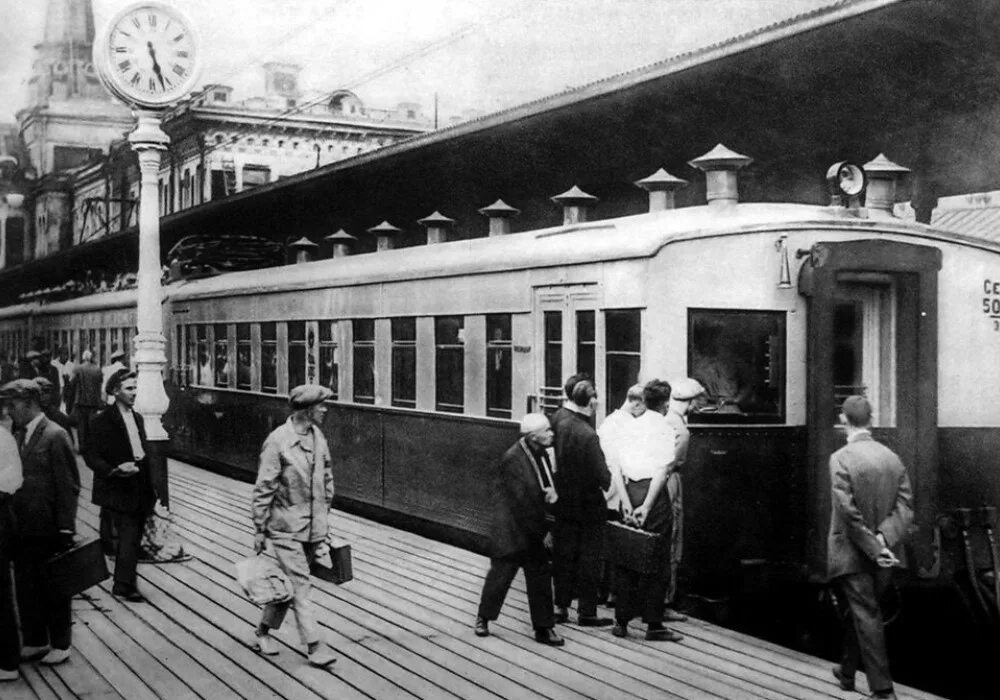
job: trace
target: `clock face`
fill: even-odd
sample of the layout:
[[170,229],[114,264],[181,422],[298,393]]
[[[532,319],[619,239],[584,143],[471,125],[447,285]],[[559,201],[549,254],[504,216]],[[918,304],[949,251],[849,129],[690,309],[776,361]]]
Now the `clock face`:
[[165,106],[175,102],[189,93],[196,83],[199,64],[197,39],[191,26],[177,11],[162,3],[150,1],[132,5],[116,15],[107,28],[103,41],[95,43],[95,53],[102,52],[95,61],[112,91],[127,102],[145,106]]

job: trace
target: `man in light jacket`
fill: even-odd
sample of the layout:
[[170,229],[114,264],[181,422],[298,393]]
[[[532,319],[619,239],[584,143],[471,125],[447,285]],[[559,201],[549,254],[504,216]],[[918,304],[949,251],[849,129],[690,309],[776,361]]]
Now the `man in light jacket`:
[[841,600],[846,601],[848,610],[844,632],[842,662],[832,670],[842,689],[853,690],[858,663],[863,664],[873,698],[895,698],[889,667],[879,600],[891,581],[892,569],[900,561],[893,551],[903,541],[913,520],[911,485],[905,468],[896,454],[871,437],[872,409],[867,399],[861,396],[850,396],[844,401],[840,418],[846,432],[847,444],[830,457],[832,504],[831,523],[828,541],[828,574]]
[[324,402],[333,397],[330,389],[317,385],[301,385],[292,389],[289,396],[291,415],[285,423],[274,430],[264,442],[252,499],[252,517],[255,529],[255,551],[260,554],[270,540],[279,565],[291,582],[294,594],[290,602],[266,605],[256,633],[256,646],[261,653],[271,655],[279,653],[278,643],[268,633],[279,624],[285,610],[290,606],[295,616],[301,641],[307,646],[309,664],[325,668],[336,660],[332,652],[321,640],[310,602],[310,562],[322,554],[328,535],[328,513],[334,494],[334,487],[330,451],[320,427],[327,410]]

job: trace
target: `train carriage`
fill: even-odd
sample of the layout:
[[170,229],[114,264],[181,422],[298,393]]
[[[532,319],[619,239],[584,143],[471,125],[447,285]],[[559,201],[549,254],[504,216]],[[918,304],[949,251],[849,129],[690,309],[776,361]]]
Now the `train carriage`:
[[[593,374],[601,397],[597,421],[622,403],[627,388],[637,380],[696,376],[709,391],[691,420],[693,434],[686,478],[685,566],[693,589],[736,588],[758,572],[778,572],[802,580],[823,578],[830,495],[827,459],[844,439],[836,424],[838,402],[851,393],[866,393],[875,407],[875,434],[902,455],[914,483],[917,518],[908,567],[916,577],[940,583],[964,565],[941,538],[956,534],[955,509],[962,507],[985,524],[1000,496],[1000,408],[993,398],[1000,390],[1000,246],[895,218],[886,191],[869,191],[867,207],[737,203],[734,167],[719,162],[705,166],[711,181],[707,205],[590,222],[580,220],[548,229],[358,255],[182,282],[167,287],[164,310],[171,365],[169,428],[175,455],[253,478],[261,439],[285,417],[288,388],[303,382],[321,382],[335,392],[325,427],[333,447],[339,501],[475,547],[486,543],[492,465],[516,435],[516,422],[526,411],[558,405],[563,379],[580,370]],[[0,341],[15,350],[36,335],[82,347],[104,337],[93,326],[104,312],[108,328],[124,328],[135,299],[124,292],[46,305],[27,305],[0,312]],[[996,550],[980,537],[969,544],[973,568],[996,569]]]

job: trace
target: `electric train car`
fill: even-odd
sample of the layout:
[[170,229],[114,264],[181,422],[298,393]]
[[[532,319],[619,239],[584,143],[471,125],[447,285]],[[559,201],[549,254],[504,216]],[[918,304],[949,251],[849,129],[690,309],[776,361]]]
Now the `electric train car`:
[[[851,393],[866,393],[875,408],[875,435],[900,454],[913,482],[916,518],[907,565],[916,580],[948,582],[963,571],[996,571],[993,508],[1000,497],[1000,245],[896,218],[892,213],[893,170],[880,161],[869,163],[866,207],[857,206],[866,175],[854,165],[833,171],[846,207],[738,202],[734,161],[719,158],[700,161],[708,179],[708,204],[588,222],[574,210],[559,227],[343,257],[175,283],[166,288],[164,314],[169,349],[171,406],[166,422],[177,457],[253,478],[263,437],[286,418],[288,388],[309,381],[329,386],[335,394],[324,426],[334,454],[338,502],[476,547],[482,546],[489,524],[491,473],[498,458],[517,437],[517,420],[527,411],[558,406],[565,377],[582,370],[594,376],[601,403],[596,422],[622,404],[627,388],[637,381],[695,376],[708,394],[691,418],[692,436],[685,481],[685,567],[692,590],[744,582],[751,571],[822,580],[830,506],[828,456],[844,442],[837,421],[839,401]],[[135,317],[133,292],[0,311],[0,344],[19,352],[31,336],[76,348],[99,347],[103,359]],[[982,601],[987,594],[978,580],[971,587]]]

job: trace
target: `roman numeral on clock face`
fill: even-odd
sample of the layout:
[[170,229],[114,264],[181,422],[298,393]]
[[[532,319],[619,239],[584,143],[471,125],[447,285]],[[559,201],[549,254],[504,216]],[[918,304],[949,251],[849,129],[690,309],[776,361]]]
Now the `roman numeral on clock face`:
[[118,63],[118,67],[121,72],[126,72],[131,66],[130,60],[125,60]]
[[182,66],[175,64],[172,67],[173,72],[180,77],[186,76],[186,69]]
[[130,80],[130,84],[133,86],[138,86],[138,85],[140,81],[140,77],[138,73],[135,73]]

